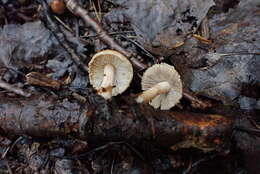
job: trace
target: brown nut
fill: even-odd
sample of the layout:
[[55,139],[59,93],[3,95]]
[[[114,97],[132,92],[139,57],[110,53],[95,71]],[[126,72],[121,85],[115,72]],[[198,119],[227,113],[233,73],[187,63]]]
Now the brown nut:
[[64,2],[64,0],[52,0],[51,5],[50,5],[53,12],[60,15],[64,13],[66,8],[66,6]]

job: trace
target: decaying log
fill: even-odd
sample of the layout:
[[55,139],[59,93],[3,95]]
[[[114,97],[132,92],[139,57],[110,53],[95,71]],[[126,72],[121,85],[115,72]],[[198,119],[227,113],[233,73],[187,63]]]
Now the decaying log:
[[93,94],[88,96],[86,103],[79,103],[73,99],[59,99],[52,96],[42,95],[31,96],[30,100],[21,98],[1,98],[0,103],[0,128],[5,134],[12,135],[27,135],[35,137],[55,137],[59,136],[86,139],[90,142],[115,141],[142,142],[140,141],[150,142],[161,147],[171,147],[174,149],[181,147],[187,147],[191,146],[206,150],[220,148],[229,142],[230,135],[233,121],[230,119],[220,115],[200,114],[155,110],[147,104],[136,104],[134,99],[116,98],[112,102],[108,103],[100,97]]

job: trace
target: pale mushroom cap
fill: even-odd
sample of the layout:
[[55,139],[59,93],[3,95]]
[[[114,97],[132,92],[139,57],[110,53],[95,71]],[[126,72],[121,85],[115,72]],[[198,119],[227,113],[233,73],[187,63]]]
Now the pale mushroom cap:
[[154,108],[161,108],[161,110],[167,110],[177,104],[182,97],[182,83],[180,77],[180,76],[173,66],[169,65],[165,63],[160,63],[162,64],[156,64],[146,70],[142,78],[142,90],[146,90],[152,87],[158,83],[166,81],[171,85],[171,90],[167,93],[156,96],[150,103]]
[[89,76],[90,82],[96,90],[100,90],[101,89],[101,85],[104,77],[104,66],[108,64],[110,64],[114,66],[116,72],[115,73],[114,87],[112,90],[112,96],[115,96],[125,91],[129,86],[132,80],[133,76],[133,70],[132,65],[128,59],[125,56],[118,52],[113,50],[105,50],[95,54],[91,60],[88,65],[89,67]]

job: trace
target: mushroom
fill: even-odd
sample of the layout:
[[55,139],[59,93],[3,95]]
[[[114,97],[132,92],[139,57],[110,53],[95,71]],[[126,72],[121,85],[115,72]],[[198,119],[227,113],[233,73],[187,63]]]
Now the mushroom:
[[180,77],[180,76],[173,66],[169,65],[165,63],[160,63],[162,64],[156,64],[146,70],[142,78],[142,89],[146,91],[139,95],[136,100],[138,103],[142,103],[142,102],[146,103],[148,102],[156,109],[160,107],[161,110],[167,110],[174,106],[174,105],[178,103],[182,96],[182,83]]
[[132,65],[126,57],[120,53],[116,51],[112,50],[104,50],[94,55],[90,62],[89,63],[89,76],[90,82],[94,88],[99,92],[97,93],[106,99],[106,100],[123,92],[128,88],[132,80],[133,76],[133,70]]

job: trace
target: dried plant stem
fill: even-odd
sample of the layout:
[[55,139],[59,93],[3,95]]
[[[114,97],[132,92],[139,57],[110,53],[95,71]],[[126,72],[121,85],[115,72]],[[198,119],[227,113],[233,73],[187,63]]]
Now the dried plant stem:
[[209,17],[205,16],[201,23],[200,30],[201,32],[201,36],[207,39],[211,38],[210,37],[210,32],[208,18]]
[[31,84],[32,85],[36,85],[46,87],[50,87],[54,89],[59,90],[61,86],[61,83],[58,81],[46,76],[47,75],[44,75],[38,72],[31,72],[26,75],[26,79],[27,83]]
[[43,6],[44,11],[43,11],[45,16],[47,24],[47,28],[51,30],[54,36],[60,44],[65,50],[68,54],[70,54],[72,61],[79,67],[83,70],[83,71],[88,72],[88,68],[85,63],[80,59],[82,59],[81,57],[77,55],[76,51],[70,46],[68,40],[67,41],[65,34],[61,32],[59,27],[49,14],[49,8],[47,3],[45,2],[47,1],[42,1],[38,0]]
[[189,89],[184,88],[183,93],[183,97],[190,101],[193,107],[195,108],[199,108],[204,109],[204,108],[211,107],[212,105],[209,101],[205,101],[198,98],[195,94],[188,90]]
[[30,97],[31,95],[31,94],[26,92],[19,88],[11,86],[11,85],[7,83],[2,80],[0,80],[0,88],[3,88],[7,90],[15,93],[22,96],[26,97]]
[[144,69],[148,67],[142,63],[135,58],[133,57],[132,53],[131,53],[118,44],[111,36],[109,36],[107,32],[103,29],[99,23],[94,20],[89,16],[87,11],[79,5],[77,3],[75,0],[65,0],[66,5],[69,10],[74,14],[81,17],[87,25],[91,27],[97,34],[101,40],[102,41],[110,47],[115,50],[116,50],[120,52],[129,58],[132,62],[134,66],[140,69]]

